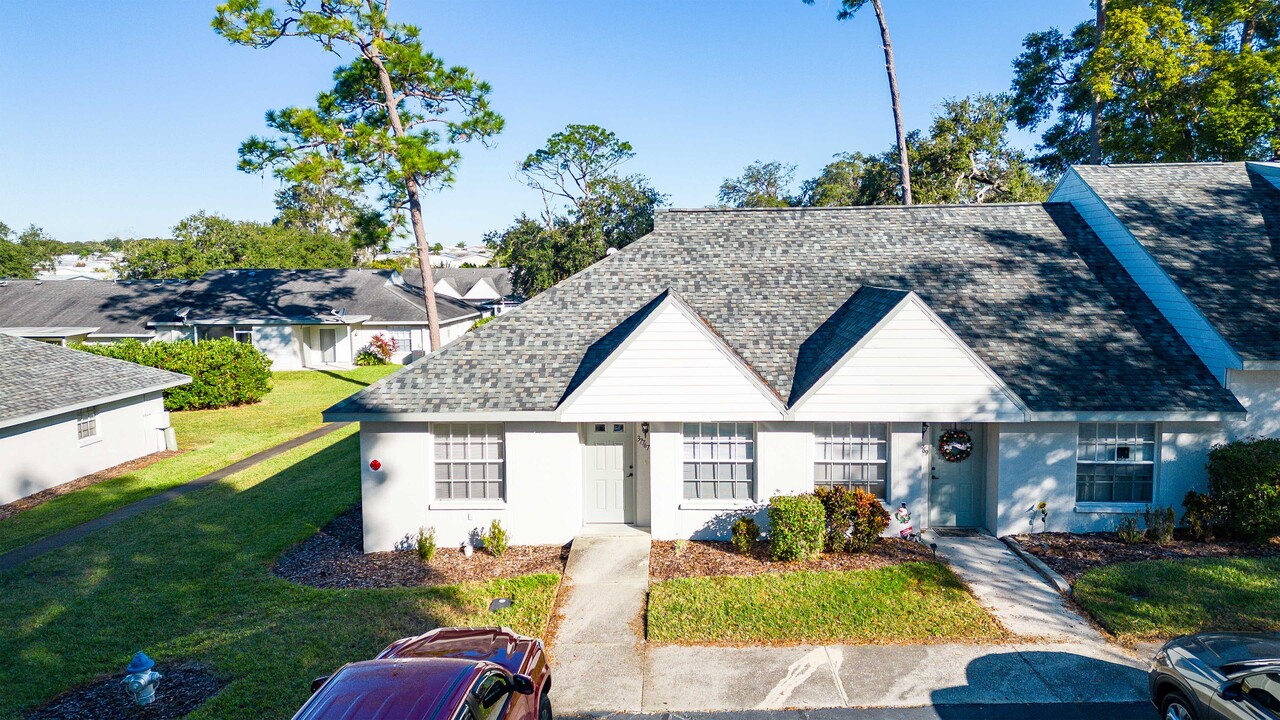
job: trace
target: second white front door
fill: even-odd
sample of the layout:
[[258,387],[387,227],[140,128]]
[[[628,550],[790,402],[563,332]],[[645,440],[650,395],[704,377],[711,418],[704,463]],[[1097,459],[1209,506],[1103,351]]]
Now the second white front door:
[[623,523],[631,521],[629,510],[631,489],[631,473],[626,452],[629,434],[625,423],[588,423],[586,427],[584,458],[584,520],[588,523]]

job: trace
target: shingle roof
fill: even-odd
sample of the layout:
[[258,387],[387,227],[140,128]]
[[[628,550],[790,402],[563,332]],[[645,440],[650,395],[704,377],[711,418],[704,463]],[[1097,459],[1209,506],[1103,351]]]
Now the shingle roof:
[[[509,268],[502,267],[490,268],[466,268],[432,267],[433,279],[437,282],[448,279],[460,295],[465,295],[480,279],[487,279],[492,283],[501,297],[511,296],[513,292]],[[405,281],[417,288],[421,288],[421,271],[417,267],[404,270]]]
[[[795,399],[794,389],[811,382],[829,354],[812,343],[845,346],[880,304],[854,299],[855,317],[833,319],[864,286],[914,291],[1035,411],[1242,411],[1238,403],[1213,377],[1151,305],[1069,205],[1017,205],[668,211],[657,216],[653,233],[448,346],[331,408],[330,413],[553,411],[593,345],[669,288],[676,291],[782,397]],[[829,341],[812,340],[820,331],[832,336]]]
[[1280,269],[1280,190],[1241,162],[1152,165],[1083,166],[1073,168],[1100,197],[1212,325],[1244,360],[1280,360]]
[[0,327],[96,327],[99,333],[148,336],[154,333],[146,324],[155,318],[172,312],[173,301],[188,285],[184,282],[141,282],[119,283],[107,281],[85,279],[53,281],[8,280],[0,284]]
[[191,382],[187,376],[45,343],[0,334],[0,427],[6,427],[30,420],[97,404],[109,399],[133,396]]
[[[192,307],[191,319],[236,318],[309,318],[326,315],[332,310],[343,309],[346,316],[370,316],[374,320],[393,322],[427,322],[420,288],[390,283],[391,271],[344,269],[310,270],[273,270],[220,270],[207,273],[193,283],[182,297],[182,303]],[[448,322],[477,315],[477,309],[467,303],[447,297],[437,296],[437,307],[442,322]]]

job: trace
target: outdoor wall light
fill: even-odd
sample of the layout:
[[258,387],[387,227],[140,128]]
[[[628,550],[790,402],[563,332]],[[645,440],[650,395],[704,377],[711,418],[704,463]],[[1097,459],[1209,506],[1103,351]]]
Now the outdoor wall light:
[[153,670],[156,663],[142,651],[138,651],[132,659],[126,669],[127,675],[122,681],[127,691],[138,706],[150,705],[154,700],[158,684],[163,675]]
[[643,422],[641,425],[641,430],[644,436],[648,436],[650,429],[650,424],[647,422]]

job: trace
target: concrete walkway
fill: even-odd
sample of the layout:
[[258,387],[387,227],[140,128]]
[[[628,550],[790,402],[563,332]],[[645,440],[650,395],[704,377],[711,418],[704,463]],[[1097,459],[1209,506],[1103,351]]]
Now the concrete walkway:
[[990,611],[1010,632],[1022,639],[1106,645],[1106,641],[1092,625],[1067,604],[1066,599],[1003,543],[987,534],[962,537],[946,537],[926,532],[925,541],[936,543],[938,552],[970,588],[980,603]]
[[564,575],[567,596],[561,609],[563,614],[551,651],[553,667],[553,700],[558,711],[594,712],[641,712],[642,706],[645,649],[643,619],[648,583],[651,538],[646,530],[620,525],[587,526],[573,541]]
[[40,539],[11,551],[0,556],[0,573],[10,570],[34,558],[80,540],[92,533],[123,521],[182,496],[201,489],[276,456],[336,431],[350,423],[328,423],[310,432],[257,453],[225,467],[122,507],[82,524]]

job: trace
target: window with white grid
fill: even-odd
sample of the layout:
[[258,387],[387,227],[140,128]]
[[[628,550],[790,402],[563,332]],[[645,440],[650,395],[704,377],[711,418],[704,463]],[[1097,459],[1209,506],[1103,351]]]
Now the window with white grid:
[[396,352],[411,352],[415,349],[412,345],[412,331],[409,329],[397,329],[390,330],[389,337],[396,342]]
[[684,488],[683,495],[684,499],[750,501],[754,494],[754,429],[751,423],[722,422],[718,423],[686,423],[683,427]]
[[814,486],[831,487],[862,488],[883,501],[886,497],[888,432],[886,423],[817,423],[814,428],[815,448]]
[[1079,427],[1077,466],[1077,502],[1111,502],[1148,503],[1152,502],[1156,451],[1156,427],[1154,423],[1081,423]]
[[77,413],[77,418],[76,427],[78,439],[81,441],[91,439],[97,436],[96,409],[90,408],[82,410]]
[[503,500],[505,496],[504,487],[504,450],[503,425],[495,423],[435,424],[435,499],[440,500]]

